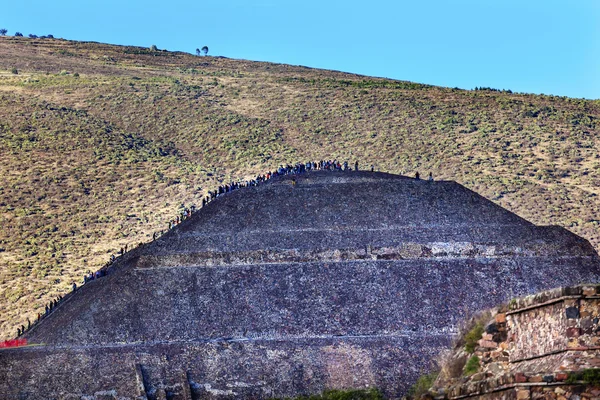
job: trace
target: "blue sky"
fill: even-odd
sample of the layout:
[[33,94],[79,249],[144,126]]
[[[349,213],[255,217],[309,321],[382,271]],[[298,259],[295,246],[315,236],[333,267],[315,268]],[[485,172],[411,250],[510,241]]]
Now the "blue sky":
[[124,0],[32,1],[7,1],[0,9],[0,26],[8,29],[11,36],[16,31],[40,35],[49,34],[70,39],[147,46],[154,44],[163,49],[193,52],[206,44],[210,55],[301,65],[466,89],[483,86],[516,91],[600,99],[600,1],[596,0],[443,0],[382,1],[250,0],[190,1]]

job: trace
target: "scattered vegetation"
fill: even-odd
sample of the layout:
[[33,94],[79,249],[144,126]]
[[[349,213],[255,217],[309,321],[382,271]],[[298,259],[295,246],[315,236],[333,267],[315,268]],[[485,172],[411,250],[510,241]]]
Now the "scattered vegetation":
[[435,382],[438,376],[438,372],[430,372],[432,373],[422,375],[418,378],[417,382],[410,388],[407,394],[407,399],[418,399],[422,396],[426,394]]
[[50,299],[69,290],[71,282],[80,280],[83,274],[102,265],[123,246],[151,240],[153,231],[162,230],[183,205],[198,204],[207,191],[233,178],[250,177],[290,161],[330,158],[359,162],[361,167],[373,164],[377,169],[404,174],[432,172],[436,179],[453,179],[537,224],[559,224],[590,240],[597,249],[600,244],[600,178],[596,172],[600,166],[599,102],[552,96],[540,96],[486,90],[468,91],[291,66],[212,57],[199,58],[194,55],[149,48],[57,40],[23,39],[0,36],[0,101],[0,145],[3,149],[0,167],[0,287],[0,333],[5,339],[15,335],[15,326],[35,317]]
[[8,30],[4,28],[0,28],[0,36],[6,36],[6,35],[8,31]]
[[480,321],[476,321],[475,325],[465,334],[464,339],[465,343],[464,348],[467,353],[473,353],[478,345],[478,341],[480,340],[485,328],[483,321],[479,320]]
[[584,384],[589,385],[596,386],[600,386],[600,369],[594,368],[586,369],[582,371],[569,373],[566,383],[571,384],[575,384],[583,382]]
[[478,372],[480,367],[480,361],[478,356],[474,355],[470,358],[469,358],[464,368],[463,372],[464,376],[469,376],[474,374]]
[[486,91],[497,92],[501,92],[510,94],[513,92],[510,90],[502,90],[489,87],[475,87],[474,90],[477,91]]

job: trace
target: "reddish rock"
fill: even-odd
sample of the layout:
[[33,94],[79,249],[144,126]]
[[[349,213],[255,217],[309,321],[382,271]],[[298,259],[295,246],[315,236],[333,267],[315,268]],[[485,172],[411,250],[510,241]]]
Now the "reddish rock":
[[523,373],[516,373],[514,376],[514,382],[517,383],[523,383],[527,382],[527,378],[525,374]]
[[579,337],[581,334],[581,329],[572,327],[573,328],[567,328],[566,336],[570,338],[575,337]]
[[500,313],[495,316],[496,323],[500,324],[501,323],[505,323],[506,321],[506,314],[502,313]]
[[568,374],[564,373],[556,373],[555,376],[555,380],[558,381],[564,381],[568,378]]

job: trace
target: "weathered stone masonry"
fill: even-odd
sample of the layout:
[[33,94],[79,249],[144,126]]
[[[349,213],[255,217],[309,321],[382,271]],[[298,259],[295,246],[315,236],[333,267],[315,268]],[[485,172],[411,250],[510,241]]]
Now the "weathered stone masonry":
[[537,227],[454,182],[426,182],[389,174],[361,172],[314,172],[298,175],[294,186],[290,176],[278,177],[261,186],[244,188],[219,197],[159,239],[130,252],[113,266],[106,277],[90,282],[68,298],[25,336],[34,347],[0,351],[0,398],[38,399],[57,398],[255,398],[288,397],[319,392],[329,388],[364,388],[376,386],[391,398],[400,397],[422,372],[432,367],[433,356],[450,344],[465,314],[503,302],[512,296],[600,278],[597,255],[588,242],[559,227]]
[[[481,365],[480,371],[469,377],[460,378],[444,385],[440,381],[434,391],[436,398],[445,399],[473,398],[482,399],[563,399],[600,398],[600,389],[583,381],[580,375],[583,371],[600,368],[600,285],[581,285],[546,291],[530,296],[514,300],[496,310],[479,343],[479,347],[475,353],[479,357]],[[492,334],[499,331],[506,333],[503,335]]]

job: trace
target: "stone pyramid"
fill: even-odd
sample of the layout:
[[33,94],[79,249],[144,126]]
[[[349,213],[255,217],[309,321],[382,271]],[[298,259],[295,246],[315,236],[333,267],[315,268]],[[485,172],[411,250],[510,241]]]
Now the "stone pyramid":
[[218,197],[163,236],[124,255],[111,268],[107,276],[90,282],[64,299],[50,315],[26,334],[28,341],[39,345],[0,351],[0,397],[15,398],[176,398],[273,398],[320,392],[329,388],[378,388],[391,398],[400,397],[422,372],[432,368],[434,356],[451,341],[459,323],[470,313],[517,296],[555,287],[599,280],[600,272],[597,254],[587,241],[557,226],[536,226],[454,182],[417,180],[392,174],[362,171],[314,171],[299,175],[279,176],[257,186],[243,188]]

